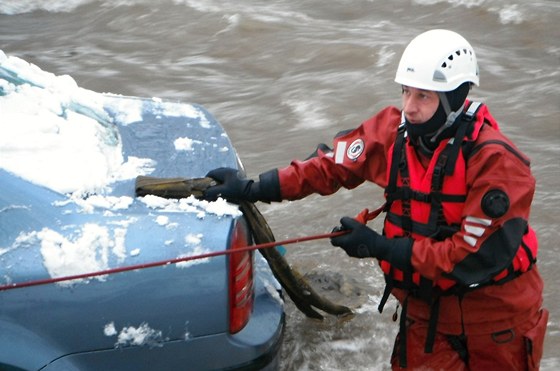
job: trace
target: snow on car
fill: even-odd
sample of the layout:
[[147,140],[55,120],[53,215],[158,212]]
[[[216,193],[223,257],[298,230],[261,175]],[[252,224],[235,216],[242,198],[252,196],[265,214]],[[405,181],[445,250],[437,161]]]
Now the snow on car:
[[[0,51],[0,266],[0,369],[31,370],[110,370],[236,369],[276,369],[284,328],[284,309],[279,293],[280,287],[262,256],[249,251],[112,274],[86,276],[90,273],[242,247],[252,243],[247,224],[238,207],[223,200],[209,202],[193,198],[166,199],[152,195],[135,197],[134,180],[138,176],[202,178],[210,169],[222,166],[241,168],[241,163],[225,131],[209,112],[199,105],[94,92],[79,87],[70,76],[57,76],[14,56],[7,56]],[[64,280],[75,275],[86,275],[80,279]]]

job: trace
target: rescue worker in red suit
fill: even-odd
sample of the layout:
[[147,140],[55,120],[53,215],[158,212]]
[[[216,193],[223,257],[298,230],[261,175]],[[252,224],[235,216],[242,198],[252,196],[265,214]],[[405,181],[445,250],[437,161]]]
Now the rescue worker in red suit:
[[386,287],[380,307],[381,311],[389,294],[394,295],[402,305],[399,334],[396,339],[391,362],[393,369],[474,370],[533,370],[539,368],[548,316],[547,310],[541,308],[543,283],[536,265],[537,238],[528,223],[535,182],[530,170],[529,161],[500,131],[497,123],[485,105],[467,100],[470,87],[479,83],[479,71],[473,47],[460,34],[445,30],[432,30],[421,34],[411,41],[401,57],[395,80],[402,88],[402,109],[387,107],[354,129],[335,136],[333,151],[326,146],[319,146],[314,156],[304,161],[293,161],[289,166],[261,174],[258,181],[247,179],[236,170],[221,167],[207,174],[221,183],[206,191],[206,199],[221,197],[231,200],[266,201],[297,200],[314,193],[325,195],[334,193],[341,187],[353,189],[367,180],[385,188],[386,202],[383,209],[386,213],[382,235],[365,225],[371,214],[366,209],[358,218],[342,217],[339,229],[347,232],[331,239],[331,243],[344,249],[349,256],[359,258],[377,258],[385,275]]

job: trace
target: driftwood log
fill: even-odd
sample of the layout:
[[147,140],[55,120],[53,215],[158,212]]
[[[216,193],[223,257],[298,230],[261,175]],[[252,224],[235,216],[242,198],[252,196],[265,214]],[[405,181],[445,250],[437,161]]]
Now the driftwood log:
[[[321,296],[309,285],[298,271],[291,267],[285,258],[274,248],[258,249],[267,261],[274,275],[298,309],[308,317],[322,320],[323,316],[317,309],[329,314],[337,316],[347,316],[352,314],[351,309],[345,306],[336,304]],[[179,178],[159,178],[140,176],[136,180],[136,196],[154,195],[166,198],[184,198],[192,195],[197,198],[202,198],[204,190],[217,183],[211,178],[197,178],[193,179]],[[274,236],[264,217],[253,203],[242,201],[239,205],[250,227],[256,244],[275,242]]]

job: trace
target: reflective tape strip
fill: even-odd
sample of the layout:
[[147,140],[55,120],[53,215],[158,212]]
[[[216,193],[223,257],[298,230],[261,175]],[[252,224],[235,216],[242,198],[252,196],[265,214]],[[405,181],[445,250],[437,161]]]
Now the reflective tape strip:
[[469,222],[475,224],[480,224],[486,226],[487,226],[491,225],[492,221],[493,220],[480,218],[469,216],[466,217],[466,222]]
[[465,231],[470,234],[478,237],[482,236],[485,230],[485,228],[477,227],[469,225],[465,225]]
[[466,243],[473,247],[476,245],[477,239],[473,237],[465,235],[464,234],[463,238]]
[[335,163],[340,164],[342,164],[343,163],[347,145],[347,142],[345,141],[341,141],[337,143],[335,159]]

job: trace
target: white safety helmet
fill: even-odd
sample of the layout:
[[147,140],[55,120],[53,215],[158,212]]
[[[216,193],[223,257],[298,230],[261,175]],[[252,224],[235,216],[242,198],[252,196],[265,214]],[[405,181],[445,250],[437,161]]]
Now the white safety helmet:
[[414,38],[408,45],[402,55],[396,74],[395,81],[399,84],[421,89],[442,92],[452,91],[467,81],[478,86],[479,82],[479,71],[475,52],[467,40],[457,33],[447,30],[437,29],[425,32]]

